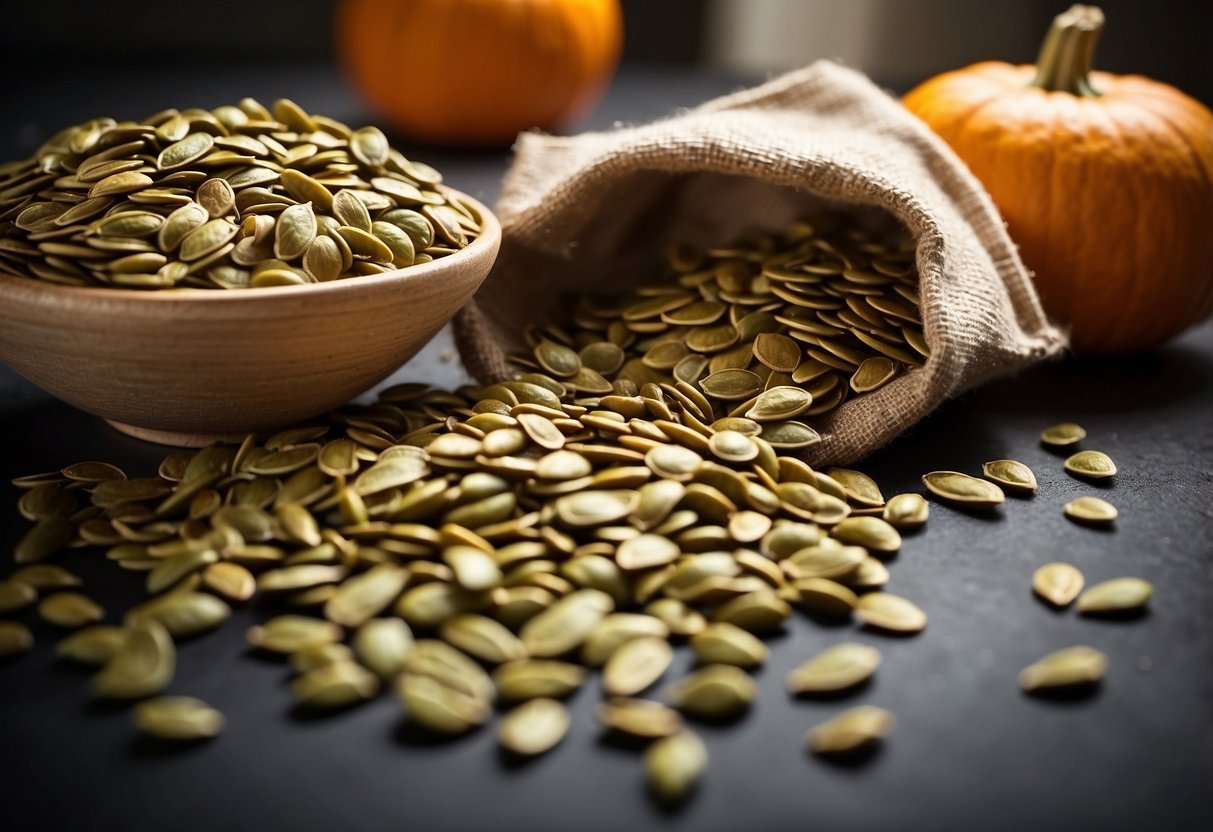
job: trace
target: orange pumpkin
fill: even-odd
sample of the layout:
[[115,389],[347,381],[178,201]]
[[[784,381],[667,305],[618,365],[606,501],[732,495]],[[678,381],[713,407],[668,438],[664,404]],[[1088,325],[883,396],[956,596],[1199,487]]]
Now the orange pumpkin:
[[1071,328],[1075,351],[1108,352],[1153,347],[1208,316],[1213,305],[1213,113],[1173,87],[1143,77],[1091,72],[1091,59],[1104,17],[1097,7],[1075,6],[1057,18],[1045,40],[1037,67],[984,62],[930,79],[904,97],[904,104],[941,135],[982,181],[1002,213],[1028,267],[1032,270],[1047,312]]
[[338,56],[352,81],[389,125],[411,137],[432,143],[471,145],[508,144],[520,131],[531,128],[554,129],[586,112],[601,97],[617,63],[622,41],[622,16],[617,0],[342,0],[337,12],[335,37]]

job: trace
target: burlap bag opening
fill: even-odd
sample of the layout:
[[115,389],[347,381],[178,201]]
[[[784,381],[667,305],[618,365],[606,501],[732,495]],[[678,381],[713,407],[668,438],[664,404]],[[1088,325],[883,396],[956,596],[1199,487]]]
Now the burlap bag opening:
[[523,348],[522,332],[527,323],[560,320],[569,293],[617,291],[656,275],[671,244],[680,241],[703,244],[724,242],[748,228],[777,228],[824,205],[854,212],[866,222],[899,222],[916,241],[924,331],[932,352],[924,367],[907,372],[874,393],[852,398],[817,426],[824,439],[803,453],[810,465],[845,464],[865,456],[905,430],[952,395],[1058,352],[1065,346],[1065,335],[1047,321],[1029,277],[992,202],[963,164],[929,129],[859,73],[825,61],[654,124],[568,138],[529,134],[520,137],[497,211],[505,232],[499,260],[474,301],[456,318],[456,336],[465,366],[483,383],[516,375],[505,360],[508,353]]

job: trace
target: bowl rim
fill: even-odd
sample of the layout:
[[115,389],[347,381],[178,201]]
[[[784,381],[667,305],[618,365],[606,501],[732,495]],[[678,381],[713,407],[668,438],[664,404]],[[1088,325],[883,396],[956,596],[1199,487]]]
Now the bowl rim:
[[306,296],[318,297],[359,288],[373,288],[385,284],[424,278],[434,272],[445,271],[473,254],[499,246],[502,233],[500,221],[484,204],[462,191],[443,186],[480,214],[482,222],[482,233],[464,248],[453,254],[422,264],[405,267],[380,274],[290,286],[252,287],[229,290],[188,287],[141,291],[136,289],[89,286],[66,286],[40,279],[0,273],[0,288],[83,300],[87,299],[157,303],[180,302],[231,303]]

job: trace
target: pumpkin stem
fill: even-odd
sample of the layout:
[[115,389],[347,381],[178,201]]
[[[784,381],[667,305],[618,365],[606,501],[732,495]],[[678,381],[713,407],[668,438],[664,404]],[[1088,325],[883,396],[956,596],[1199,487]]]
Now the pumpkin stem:
[[1030,85],[1050,91],[1060,91],[1083,97],[1094,97],[1101,94],[1091,86],[1089,78],[1096,44],[1105,20],[1102,10],[1095,6],[1075,5],[1055,18],[1042,44],[1037,63],[1037,73]]

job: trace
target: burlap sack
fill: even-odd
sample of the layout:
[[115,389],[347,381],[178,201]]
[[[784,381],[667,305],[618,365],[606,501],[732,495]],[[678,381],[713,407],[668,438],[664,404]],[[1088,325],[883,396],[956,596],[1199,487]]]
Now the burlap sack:
[[497,210],[505,234],[498,262],[474,301],[456,320],[456,335],[465,365],[483,383],[512,375],[504,356],[522,347],[521,334],[526,323],[560,319],[562,297],[572,292],[617,290],[652,275],[674,241],[704,244],[725,241],[744,228],[780,226],[822,203],[895,216],[916,239],[924,330],[932,353],[924,368],[904,374],[878,391],[849,400],[818,427],[824,440],[804,453],[811,465],[844,464],[862,457],[897,436],[952,395],[997,376],[1008,374],[1064,348],[1065,335],[1047,321],[1030,279],[993,204],[964,164],[925,126],[861,74],[824,61],[808,67],[653,124],[567,138],[531,134],[521,135]]

